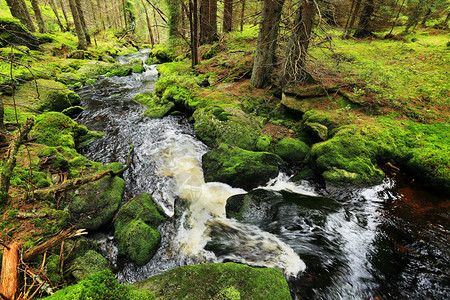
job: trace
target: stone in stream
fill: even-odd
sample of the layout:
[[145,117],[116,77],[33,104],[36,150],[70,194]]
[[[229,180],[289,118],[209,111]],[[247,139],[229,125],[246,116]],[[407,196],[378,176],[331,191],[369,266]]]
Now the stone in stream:
[[206,182],[223,182],[235,187],[247,189],[251,189],[264,184],[271,179],[276,177],[279,172],[279,165],[283,164],[283,160],[274,154],[266,152],[256,152],[250,151],[224,144],[220,144],[217,148],[203,155],[202,161],[204,176]]
[[118,242],[118,246],[120,254],[124,255],[134,262],[138,265],[145,265],[153,256],[158,248],[161,237],[157,227],[160,224],[166,219],[166,215],[160,206],[158,205],[150,194],[142,194],[133,198],[120,209],[116,217],[114,226],[116,231],[114,235]]
[[244,265],[233,263],[220,263],[216,264],[206,264],[186,266],[176,268],[159,275],[154,276],[134,284],[136,288],[152,291],[158,299],[250,299],[259,300],[276,299],[278,300],[291,299],[289,288],[285,278],[279,269],[271,268],[255,268]]

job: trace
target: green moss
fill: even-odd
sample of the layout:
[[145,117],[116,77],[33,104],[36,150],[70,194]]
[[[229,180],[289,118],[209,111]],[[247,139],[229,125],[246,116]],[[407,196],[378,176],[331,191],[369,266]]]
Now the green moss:
[[133,287],[119,284],[110,270],[105,270],[92,275],[76,284],[65,288],[57,292],[53,295],[44,299],[54,300],[65,299],[81,300],[85,299],[100,300],[105,299],[128,300],[151,300],[155,299],[154,293],[143,290],[139,290]]
[[177,268],[134,284],[137,288],[153,291],[157,297],[161,297],[169,299],[262,299],[275,299],[279,300],[286,299],[291,299],[289,289],[286,281],[280,270],[272,268],[252,268],[248,266],[232,263],[226,263],[222,264],[207,264],[187,266]]
[[96,62],[92,62],[81,67],[77,72],[78,75],[82,78],[86,80],[86,79],[97,76],[106,74],[108,71],[114,67],[113,63],[102,62],[98,61]]
[[[194,127],[198,136],[209,146],[214,146],[220,143],[225,143],[245,149],[250,150],[256,149],[256,143],[261,133],[261,129],[257,121],[252,116],[245,114],[241,109],[230,107],[217,108],[216,106],[210,106],[208,107],[196,110],[193,116],[195,121]],[[219,112],[219,118],[215,115]]]
[[59,266],[59,255],[53,254],[49,256],[48,255],[46,262],[47,262],[46,269],[46,277],[49,279],[53,286],[57,286],[61,283],[63,278],[62,279],[61,272]]
[[273,139],[270,135],[261,135],[260,137],[259,135],[256,145],[256,149],[259,151],[272,152],[273,150],[271,146]]
[[254,152],[231,146],[224,144],[220,144],[217,148],[203,155],[202,160],[203,170],[206,182],[215,181],[227,183],[234,187],[239,187],[249,189],[265,184],[268,180],[277,176],[279,171],[278,166],[283,162],[280,158],[274,154],[265,152]]
[[161,118],[168,114],[172,111],[175,106],[176,105],[172,102],[167,101],[167,99],[164,100],[160,98],[153,92],[148,91],[137,95],[132,99],[138,102],[147,106],[149,108],[144,113],[145,116],[152,118]]
[[291,138],[283,138],[275,144],[274,149],[274,153],[278,155],[287,162],[295,164],[301,164],[308,153],[310,149],[305,143],[297,139]]
[[137,196],[132,199],[121,208],[117,214],[115,224],[115,236],[118,242],[119,252],[133,261],[138,265],[144,265],[151,259],[156,251],[160,241],[160,235],[156,227],[166,219],[165,214],[161,207],[158,205],[150,194],[143,194]]
[[72,270],[73,268],[72,274],[78,282],[98,272],[109,269],[108,268],[109,263],[102,255],[97,252],[92,250],[88,250],[84,255],[75,259],[72,265]]
[[117,211],[121,202],[125,188],[125,181],[116,175],[115,177],[105,177],[95,182],[84,185],[73,193],[71,201],[67,204],[67,208],[71,214],[74,221],[78,223],[81,228],[85,228],[88,230],[97,230],[111,221],[114,215]]
[[124,64],[124,66],[129,67],[130,67],[133,73],[142,73],[145,69],[143,65],[143,61],[140,59],[133,59],[128,62]]
[[176,47],[171,47],[170,42],[166,42],[164,43],[158,44],[154,46],[154,48],[150,51],[149,55],[158,59],[158,61],[162,63],[174,61],[175,59],[178,55],[176,52]]

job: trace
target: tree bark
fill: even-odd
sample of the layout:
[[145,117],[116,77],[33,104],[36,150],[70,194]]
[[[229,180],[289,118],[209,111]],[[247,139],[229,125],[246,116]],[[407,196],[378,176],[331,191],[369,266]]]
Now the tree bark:
[[35,15],[39,30],[40,33],[43,33],[47,31],[45,25],[41,12],[39,7],[38,0],[31,0],[32,7],[35,14]]
[[153,16],[155,24],[155,28],[157,41],[155,42],[159,43],[160,42],[160,38],[158,26],[156,14],[156,10],[154,8],[153,11]]
[[61,32],[65,32],[65,29],[63,25],[62,24],[57,7],[55,0],[50,0],[50,5],[56,17],[58,25],[60,28]]
[[87,44],[87,46],[90,46],[91,44],[91,39],[88,30],[86,22],[84,17],[84,13],[82,8],[81,6],[81,2],[80,0],[76,0],[75,3],[76,3],[76,7],[79,17],[82,28],[84,32]]
[[0,194],[0,204],[7,202],[8,198],[8,193],[10,185],[10,180],[14,169],[16,165],[17,153],[23,141],[31,130],[34,124],[34,119],[27,119],[21,130],[19,132],[10,145],[6,157],[6,162],[4,166],[3,171],[0,178],[1,185]]
[[366,0],[365,4],[361,13],[360,20],[353,36],[357,38],[362,38],[366,37],[371,36],[373,35],[370,22],[372,17],[374,13],[374,4],[375,0]]
[[347,39],[353,29],[355,23],[357,19],[357,15],[360,9],[361,3],[363,1],[359,0],[355,0],[354,5],[354,7],[352,4],[352,9],[350,12],[349,18],[345,28],[344,36],[343,37]]
[[225,0],[224,2],[224,6],[223,25],[223,31],[224,33],[228,33],[232,31],[232,27],[233,11],[233,0]]
[[82,26],[75,0],[69,0],[69,4],[72,14],[74,20],[75,28],[78,39],[78,49],[85,50],[87,50],[87,42],[84,30]]
[[209,4],[210,4],[209,0],[201,0],[200,9],[200,44],[204,44],[208,43],[209,32],[210,28],[209,23],[209,16],[210,12]]
[[141,0],[141,2],[143,6],[145,12],[147,24],[148,29],[149,33],[149,38],[152,48],[154,45],[154,39],[149,16],[147,8],[144,2],[144,0]]
[[261,88],[268,84],[268,82],[273,71],[273,66],[275,59],[275,52],[276,48],[282,9],[285,0],[264,0],[263,4],[262,17],[259,29],[258,41],[255,54],[254,62],[251,79],[252,85],[258,88]]
[[168,22],[169,30],[169,38],[173,38],[177,37],[177,36],[179,29],[180,18],[181,12],[179,0],[167,0],[167,2],[169,9],[169,18]]
[[[0,135],[6,132],[6,128],[4,122],[4,110],[3,101],[4,100],[0,99]],[[0,139],[1,141],[1,137]]]
[[34,32],[35,32],[35,28],[28,10],[24,0],[6,0],[6,2],[10,9],[12,16],[18,18],[21,22],[29,31]]
[[19,278],[17,270],[19,265],[19,242],[14,242],[3,249],[3,253],[1,274],[0,293],[8,299],[16,299],[15,297],[19,289]]
[[245,10],[246,0],[241,0],[242,2],[241,12],[240,21],[240,29],[241,33],[243,31],[244,23]]
[[210,29],[209,32],[208,43],[211,43],[218,40],[217,21],[217,0],[210,0],[209,9],[209,25]]
[[63,0],[59,0],[60,2],[61,9],[63,13],[64,18],[66,23],[66,31],[69,31],[70,29],[70,22],[68,20],[67,11],[66,13],[64,2]]
[[98,15],[102,25],[102,29],[104,30],[106,29],[105,22],[103,16],[101,4],[100,0],[97,0],[96,3],[97,5]]
[[312,30],[314,17],[316,12],[315,5],[313,0],[303,0],[302,3],[297,11],[292,32],[289,43],[288,50],[288,54],[283,65],[283,70],[281,84],[284,87],[293,82],[303,82],[310,77],[304,69]]

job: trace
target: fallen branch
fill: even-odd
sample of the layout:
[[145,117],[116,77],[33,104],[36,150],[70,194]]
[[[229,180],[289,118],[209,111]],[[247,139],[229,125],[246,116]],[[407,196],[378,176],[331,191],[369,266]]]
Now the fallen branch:
[[1,176],[0,204],[7,201],[8,196],[8,192],[10,184],[10,180],[14,169],[16,165],[17,153],[19,149],[22,142],[31,130],[34,124],[34,119],[29,118],[31,119],[27,119],[23,127],[19,132],[16,138],[12,141],[10,145],[6,156],[7,160]]
[[34,194],[38,196],[41,195],[45,195],[52,192],[63,192],[79,188],[81,186],[88,183],[94,182],[108,175],[112,176],[116,176],[121,174],[127,170],[131,166],[133,151],[134,153],[134,148],[132,144],[130,144],[130,149],[127,156],[127,163],[125,167],[116,172],[110,169],[99,174],[95,174],[95,175],[78,178],[72,180],[68,180],[59,185],[54,186],[46,188],[35,190]]
[[17,293],[19,289],[19,279],[17,270],[19,263],[19,243],[16,241],[4,249],[3,253],[2,264],[0,287],[0,294],[8,299],[13,299]]
[[85,234],[88,234],[82,229],[76,230],[74,225],[73,227],[61,232],[60,233],[49,240],[27,251],[23,256],[23,260],[25,261],[29,261],[33,259],[39,255],[52,248],[60,243],[65,240],[73,237]]

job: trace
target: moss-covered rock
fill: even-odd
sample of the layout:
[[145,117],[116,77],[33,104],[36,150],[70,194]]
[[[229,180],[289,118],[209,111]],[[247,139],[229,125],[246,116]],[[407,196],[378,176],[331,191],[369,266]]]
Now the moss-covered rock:
[[41,114],[36,118],[35,125],[29,135],[36,138],[38,143],[53,147],[58,147],[58,146],[74,148],[77,145],[91,133],[85,126],[79,125],[69,117],[61,113],[52,112],[54,113],[49,113]]
[[177,56],[175,47],[171,47],[170,42],[165,42],[167,43],[163,43],[155,45],[153,49],[149,52],[149,56],[154,57],[156,57],[160,63],[170,62],[175,60]]
[[72,270],[73,268],[72,274],[78,282],[98,272],[108,269],[109,264],[106,258],[97,252],[92,250],[88,250],[84,255],[75,259],[72,265]]
[[153,257],[158,247],[160,240],[160,235],[156,227],[163,222],[166,217],[164,212],[161,207],[157,204],[150,194],[143,194],[135,197],[123,206],[118,212],[114,226],[115,228],[115,236],[118,242],[119,252],[127,257],[138,265],[144,265]]
[[264,300],[268,299],[287,300],[292,298],[286,281],[280,270],[272,268],[253,268],[248,266],[232,263],[224,263],[222,264],[205,264],[180,267],[152,277],[134,284],[136,287],[154,292],[156,297],[166,299],[257,299]]
[[84,228],[88,230],[97,230],[111,221],[118,209],[124,193],[125,187],[125,181],[118,176],[112,177],[107,176],[95,182],[84,185],[74,192],[69,203],[67,203],[67,208],[69,211],[74,222],[78,224],[80,228]]
[[163,99],[159,97],[153,92],[148,91],[143,93],[138,94],[132,99],[138,102],[147,106],[149,108],[144,113],[145,116],[152,118],[161,118],[170,113],[174,109],[175,105],[173,102],[167,101],[167,99]]
[[94,299],[105,299],[128,300],[151,300],[155,299],[154,293],[147,290],[140,290],[133,287],[119,284],[110,270],[106,270],[94,274],[74,285],[65,288],[57,292],[53,295],[44,299],[55,300],[62,300],[71,299],[75,300]]
[[256,145],[259,137],[262,131],[257,121],[252,116],[245,114],[241,109],[230,107],[226,107],[208,106],[208,107],[196,110],[193,116],[195,121],[194,127],[197,135],[208,145],[212,147],[220,143],[225,143],[248,150],[256,150]]
[[78,115],[85,110],[84,109],[84,108],[80,106],[72,106],[68,108],[63,110],[62,113],[72,118],[73,118]]
[[202,158],[203,170],[205,181],[209,182],[214,181],[226,183],[234,187],[238,187],[246,189],[251,189],[264,184],[269,180],[277,176],[279,172],[278,166],[282,164],[282,160],[277,155],[266,152],[254,152],[235,147],[225,144],[220,144],[217,148],[205,154]]
[[106,74],[108,71],[114,67],[113,63],[104,62],[100,61],[96,61],[83,65],[79,70],[78,68],[77,74],[86,80],[86,79],[97,76]]
[[124,66],[131,68],[132,72],[135,73],[142,73],[145,69],[143,63],[144,62],[140,59],[131,59],[130,61],[124,64]]
[[298,164],[302,163],[304,159],[310,150],[310,148],[302,141],[298,139],[290,138],[283,138],[276,143],[274,147],[274,153],[281,157],[284,160],[290,163],[294,164]]

